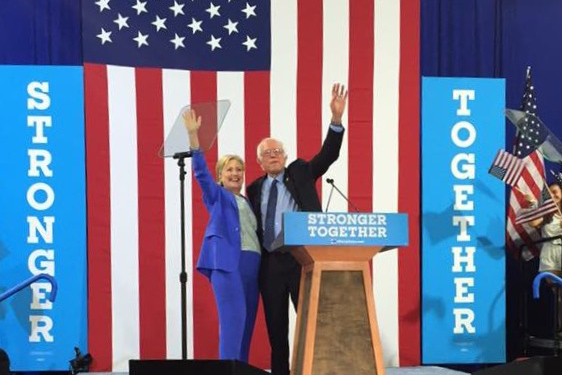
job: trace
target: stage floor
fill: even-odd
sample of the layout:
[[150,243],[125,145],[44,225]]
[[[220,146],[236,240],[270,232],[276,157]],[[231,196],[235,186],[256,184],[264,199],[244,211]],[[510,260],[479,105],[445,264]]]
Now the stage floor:
[[432,366],[419,366],[417,367],[412,367],[386,368],[386,375],[465,375],[469,373],[462,372],[440,367]]
[[[386,375],[467,375],[468,373],[457,371],[452,370],[445,368],[433,366],[419,366],[415,367],[386,368]],[[88,375],[128,375],[128,373],[124,372],[106,373],[95,373],[89,372]]]

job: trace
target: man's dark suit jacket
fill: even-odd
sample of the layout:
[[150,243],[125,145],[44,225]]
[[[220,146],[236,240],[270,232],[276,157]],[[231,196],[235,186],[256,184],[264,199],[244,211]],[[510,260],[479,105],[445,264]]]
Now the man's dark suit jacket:
[[[343,139],[344,131],[338,132],[331,129],[330,129],[319,153],[309,161],[298,159],[292,162],[285,170],[284,183],[298,206],[300,211],[305,211],[318,212],[322,211],[321,203],[315,186],[317,179],[323,175],[328,169],[338,158]],[[253,181],[247,188],[246,192],[254,211],[258,224],[258,234],[262,243],[263,234],[261,208],[261,195],[263,183],[267,177],[267,174]]]

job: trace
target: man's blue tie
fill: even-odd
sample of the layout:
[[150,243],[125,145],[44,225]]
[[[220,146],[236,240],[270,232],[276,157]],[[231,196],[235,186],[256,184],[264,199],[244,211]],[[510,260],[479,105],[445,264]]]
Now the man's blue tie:
[[277,180],[274,179],[271,186],[268,199],[266,215],[265,221],[264,236],[264,246],[269,252],[274,251],[271,249],[271,245],[274,240],[275,236],[275,215],[277,200],[278,191],[277,186]]

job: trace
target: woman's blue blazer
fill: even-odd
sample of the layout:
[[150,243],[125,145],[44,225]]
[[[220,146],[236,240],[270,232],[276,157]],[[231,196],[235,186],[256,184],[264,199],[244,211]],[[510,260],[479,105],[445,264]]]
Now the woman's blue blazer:
[[193,150],[192,155],[192,164],[195,177],[201,187],[205,206],[210,215],[197,264],[196,269],[209,278],[212,270],[231,272],[238,269],[241,251],[240,222],[238,208],[235,197],[232,193],[216,183],[210,173],[201,150]]

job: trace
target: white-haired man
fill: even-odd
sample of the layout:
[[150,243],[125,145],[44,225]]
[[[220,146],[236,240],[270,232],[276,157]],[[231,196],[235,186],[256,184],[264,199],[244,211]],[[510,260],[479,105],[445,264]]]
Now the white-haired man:
[[288,310],[289,295],[296,309],[297,305],[301,267],[291,254],[275,251],[271,246],[274,239],[280,232],[282,213],[289,211],[321,211],[321,204],[316,188],[316,182],[338,158],[343,139],[344,129],[341,123],[347,100],[347,92],[341,84],[333,84],[330,106],[332,117],[329,131],[318,154],[309,161],[298,159],[286,166],[287,156],[281,142],[273,138],[266,138],[259,143],[257,150],[258,162],[266,174],[250,184],[246,190],[258,222],[258,233],[262,246],[262,261],[260,269],[259,284],[263,301],[269,340],[272,348],[271,359],[271,368],[274,375],[289,375]]

